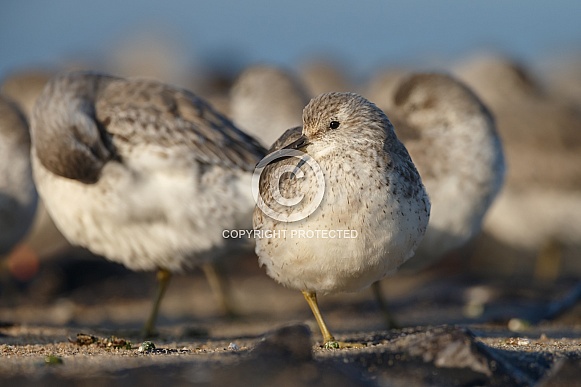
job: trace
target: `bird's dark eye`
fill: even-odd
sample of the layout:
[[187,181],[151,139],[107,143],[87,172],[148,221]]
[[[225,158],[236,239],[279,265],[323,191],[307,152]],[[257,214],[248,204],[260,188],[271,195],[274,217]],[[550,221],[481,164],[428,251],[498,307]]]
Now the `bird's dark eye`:
[[336,121],[331,121],[329,127],[332,129],[336,129],[340,126],[340,122]]

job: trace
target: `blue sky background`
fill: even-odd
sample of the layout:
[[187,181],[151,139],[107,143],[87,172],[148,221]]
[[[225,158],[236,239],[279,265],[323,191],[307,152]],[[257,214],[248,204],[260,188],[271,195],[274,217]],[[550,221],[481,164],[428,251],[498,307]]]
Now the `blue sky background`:
[[81,1],[75,0],[7,0],[0,4],[0,78],[8,71],[23,66],[52,65],[73,59],[100,60],[129,35],[161,33],[184,48],[184,56],[203,62],[213,57],[239,64],[260,61],[272,62],[291,66],[312,55],[330,55],[344,61],[357,76],[382,65],[454,60],[482,48],[499,50],[524,61],[542,61],[547,58],[581,50],[581,0],[548,1],[530,0],[503,1],[499,0],[415,0],[410,1],[358,0],[313,1],[309,0],[248,0],[240,1],[206,0],[193,1],[115,0]]

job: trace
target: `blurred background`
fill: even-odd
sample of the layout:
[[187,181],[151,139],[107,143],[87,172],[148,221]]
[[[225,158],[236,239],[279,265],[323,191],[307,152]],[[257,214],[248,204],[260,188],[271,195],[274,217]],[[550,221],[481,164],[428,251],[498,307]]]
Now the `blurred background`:
[[[118,1],[32,0],[4,2],[0,5],[0,80],[3,92],[18,101],[27,115],[46,79],[55,72],[70,69],[92,69],[125,76],[149,76],[184,87],[210,99],[221,110],[228,114],[228,93],[233,82],[244,68],[257,62],[280,66],[296,73],[312,94],[330,88],[365,92],[382,72],[415,70],[451,72],[470,85],[494,113],[504,145],[509,168],[505,188],[489,213],[481,236],[449,259],[451,271],[509,281],[516,278],[530,285],[530,278],[550,286],[565,278],[581,277],[581,82],[581,2],[572,0],[460,1],[443,0],[391,1],[378,0],[354,1],[249,0],[241,2],[218,0]],[[73,293],[87,305],[94,296],[137,298],[152,289],[153,276],[144,287],[139,276],[135,282],[105,281],[118,276],[137,276],[121,267],[67,245],[41,208],[30,235],[2,262],[3,293],[21,293],[39,303]],[[82,321],[87,311],[61,302],[43,317],[55,322]],[[267,287],[284,292],[268,278],[259,284],[239,283],[234,298],[244,299],[244,287],[255,290]],[[35,319],[29,310],[3,309],[0,318],[24,321]],[[470,288],[459,302],[466,303],[474,297],[489,302],[497,293]],[[255,256],[227,272],[258,272]],[[408,287],[391,286],[388,290],[397,300]],[[100,319],[128,318],[113,311]],[[175,313],[187,315],[194,305],[185,305]],[[2,303],[17,304],[19,298],[3,298]],[[141,298],[135,310],[145,310]],[[326,85],[314,85],[324,79],[330,79]]]
[[339,61],[353,77],[364,78],[376,68],[387,65],[447,64],[479,50],[490,49],[507,53],[536,67],[551,63],[556,59],[580,53],[581,32],[577,17],[581,12],[581,4],[573,0],[551,2],[518,0],[510,2],[494,1],[393,1],[369,0],[364,4],[354,1],[284,1],[249,0],[244,2],[171,0],[162,3],[152,0],[81,2],[70,0],[58,0],[48,3],[41,0],[3,3],[0,15],[0,76],[19,68],[30,66],[56,66],[84,64],[94,67],[121,65],[125,59],[120,57],[134,53],[146,54],[148,50],[163,49],[166,55],[157,58],[175,71],[175,78],[197,76],[196,71],[215,69],[234,72],[253,62],[267,62],[291,67],[316,56]]

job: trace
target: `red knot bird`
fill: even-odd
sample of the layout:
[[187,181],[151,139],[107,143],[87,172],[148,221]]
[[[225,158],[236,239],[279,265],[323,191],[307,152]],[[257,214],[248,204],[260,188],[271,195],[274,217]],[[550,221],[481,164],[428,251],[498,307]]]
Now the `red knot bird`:
[[398,267],[413,255],[425,232],[429,220],[430,203],[420,177],[406,149],[397,137],[391,123],[383,111],[364,98],[354,93],[327,93],[314,98],[303,110],[303,126],[289,130],[274,145],[272,151],[258,166],[258,204],[254,213],[254,225],[256,236],[256,250],[260,264],[265,266],[268,275],[284,286],[301,291],[312,310],[322,334],[325,348],[333,348],[351,345],[336,341],[324,322],[317,303],[317,294],[357,291],[396,271]]
[[57,76],[50,81],[37,101],[32,120],[33,169],[39,192],[57,226],[72,244],[79,245],[133,270],[158,271],[159,287],[151,314],[145,325],[144,335],[153,333],[159,305],[172,273],[209,262],[236,247],[242,240],[223,238],[224,229],[250,229],[254,202],[250,191],[251,173],[265,151],[258,142],[238,129],[203,100],[190,92],[151,80],[139,79],[126,79],[86,72],[74,72]]

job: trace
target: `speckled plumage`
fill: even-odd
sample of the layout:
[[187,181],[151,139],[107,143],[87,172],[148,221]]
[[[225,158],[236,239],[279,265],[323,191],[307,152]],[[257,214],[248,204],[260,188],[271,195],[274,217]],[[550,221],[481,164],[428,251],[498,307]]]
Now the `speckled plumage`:
[[4,96],[0,96],[0,255],[8,253],[24,236],[32,223],[37,203],[37,195],[32,178],[32,173],[30,161],[30,139],[27,122],[23,114],[13,102]]
[[34,171],[39,190],[48,210],[58,227],[69,240],[135,270],[154,270],[160,268],[175,272],[207,261],[227,250],[236,240],[222,238],[224,229],[249,228],[253,202],[250,191],[250,173],[265,151],[255,140],[237,129],[233,124],[192,93],[151,80],[118,78],[94,73],[77,72],[60,75],[51,80],[37,101],[32,122],[32,135]]
[[[325,189],[322,201],[316,210],[304,219],[293,222],[278,221],[268,216],[258,206],[254,213],[254,226],[256,230],[286,231],[286,238],[258,238],[256,249],[261,264],[265,266],[268,274],[278,282],[288,287],[309,292],[328,293],[359,290],[393,272],[413,254],[425,231],[428,222],[430,205],[420,178],[405,148],[395,135],[391,124],[383,112],[364,98],[352,93],[326,93],[312,100],[304,109],[302,133],[309,142],[303,150],[318,163],[324,175]],[[281,212],[300,211],[314,199],[317,188],[314,177],[315,172],[306,165],[300,166],[297,158],[286,158],[269,165],[264,169],[260,182],[260,194],[266,203]],[[291,238],[290,233],[294,230],[353,230],[358,237],[349,239],[331,238]],[[273,190],[277,184],[283,197],[290,198],[298,194],[304,194],[303,202],[293,207],[280,206],[273,199]],[[280,168],[288,167],[292,170],[298,166],[305,175],[301,178],[283,177],[279,184],[271,180]],[[300,128],[288,130],[276,145],[288,144],[297,139]],[[329,127],[331,120],[341,124],[335,130]]]
[[473,92],[452,77],[442,74],[420,74],[404,77],[392,94],[392,101],[386,105],[391,106],[388,112],[399,136],[407,147],[427,189],[432,205],[432,210],[427,232],[417,251],[417,258],[410,262],[411,266],[426,265],[450,251],[463,245],[480,230],[484,216],[502,186],[505,172],[504,158],[501,144],[492,115]]
[[233,121],[244,130],[260,139],[263,143],[269,146],[287,129],[301,124],[301,115],[303,107],[307,104],[309,99],[304,87],[290,72],[273,66],[261,65],[248,67],[238,78],[230,91],[230,110]]

